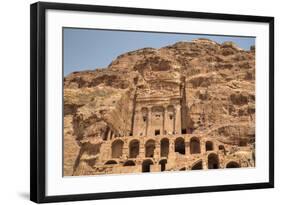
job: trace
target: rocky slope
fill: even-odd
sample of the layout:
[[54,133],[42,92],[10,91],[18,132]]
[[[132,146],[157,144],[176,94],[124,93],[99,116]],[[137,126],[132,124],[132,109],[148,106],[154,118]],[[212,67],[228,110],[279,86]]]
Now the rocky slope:
[[205,39],[198,39],[191,42],[178,42],[173,45],[158,49],[150,48],[145,48],[120,55],[106,68],[71,73],[64,80],[64,175],[71,175],[75,172],[80,160],[85,159],[89,164],[94,163],[99,154],[99,149],[108,128],[115,131],[119,135],[129,135],[131,131],[132,103],[136,86],[143,95],[157,94],[162,95],[172,93],[171,79],[185,79],[187,105],[189,109],[192,125],[193,133],[203,132],[225,143],[236,144],[243,142],[254,143],[255,133],[255,50],[253,46],[249,52],[237,47],[232,41],[221,44]]

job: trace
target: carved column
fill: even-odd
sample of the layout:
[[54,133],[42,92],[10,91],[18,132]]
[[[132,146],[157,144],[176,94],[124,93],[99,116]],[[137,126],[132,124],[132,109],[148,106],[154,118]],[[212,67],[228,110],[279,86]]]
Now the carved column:
[[107,141],[109,141],[111,137],[111,130],[109,128],[107,139]]
[[206,144],[205,140],[202,140],[201,138],[200,142],[200,146],[201,154],[205,154],[207,152],[206,149]]
[[140,141],[139,148],[139,156],[141,159],[145,158],[145,142],[142,138]]
[[123,148],[122,155],[123,158],[128,158],[129,156],[129,149],[128,140],[126,140],[128,139],[124,140]]
[[179,105],[177,105],[175,111],[175,130],[176,134],[181,134],[181,106]]
[[187,138],[185,138],[185,155],[188,156],[190,155],[190,140],[189,137],[187,141]]
[[146,119],[145,126],[145,136],[148,136],[148,130],[149,118],[148,120],[149,116],[149,113],[148,115],[149,110],[147,108],[147,113],[145,115]]
[[112,158],[112,143],[111,141],[109,145],[108,143],[107,151],[108,149],[108,159]]
[[203,169],[208,169],[208,160],[203,160]]
[[148,107],[148,112],[147,117],[148,115],[147,119],[148,117],[147,121],[148,119],[147,126],[147,136],[153,136],[154,135],[152,129],[152,107]]
[[203,170],[209,169],[208,168],[208,159],[203,159],[202,162]]
[[216,142],[212,141],[213,145],[213,149],[216,153],[217,152],[219,151],[218,146],[218,144]]
[[166,107],[164,107],[164,133],[162,134],[167,135],[168,134],[168,130],[169,126],[168,123],[169,123],[168,108]]
[[158,160],[159,159],[161,154],[160,153],[161,151],[160,140],[156,140],[155,143],[154,157]]
[[169,140],[169,155],[168,156],[169,158],[175,155],[175,150],[174,139],[170,139],[172,140]]

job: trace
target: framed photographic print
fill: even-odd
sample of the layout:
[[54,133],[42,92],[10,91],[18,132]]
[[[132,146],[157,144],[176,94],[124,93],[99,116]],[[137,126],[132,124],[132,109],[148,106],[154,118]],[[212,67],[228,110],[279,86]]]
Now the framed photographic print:
[[39,2],[31,5],[31,158],[31,200],[38,203],[50,202],[146,196],[249,189],[274,188],[274,17],[236,15],[150,9]]

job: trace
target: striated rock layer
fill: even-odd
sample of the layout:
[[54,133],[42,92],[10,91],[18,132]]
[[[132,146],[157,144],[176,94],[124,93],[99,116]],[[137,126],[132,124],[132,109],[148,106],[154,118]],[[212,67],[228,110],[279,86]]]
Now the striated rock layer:
[[191,42],[180,42],[159,49],[145,48],[120,55],[106,68],[71,73],[64,80],[64,176],[157,171],[245,167],[253,167],[255,163],[255,51],[253,46],[250,51],[245,51],[231,42],[221,44],[205,39],[198,39]]

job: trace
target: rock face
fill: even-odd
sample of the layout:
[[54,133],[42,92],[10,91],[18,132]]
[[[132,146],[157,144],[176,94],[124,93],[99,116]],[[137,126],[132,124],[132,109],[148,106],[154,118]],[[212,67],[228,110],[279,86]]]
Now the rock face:
[[231,42],[221,44],[205,39],[198,39],[191,42],[178,42],[173,45],[158,49],[150,48],[145,48],[120,55],[106,68],[73,73],[64,78],[64,176],[140,172],[223,168],[246,167],[255,167],[255,51],[254,47],[249,51],[245,51]]

